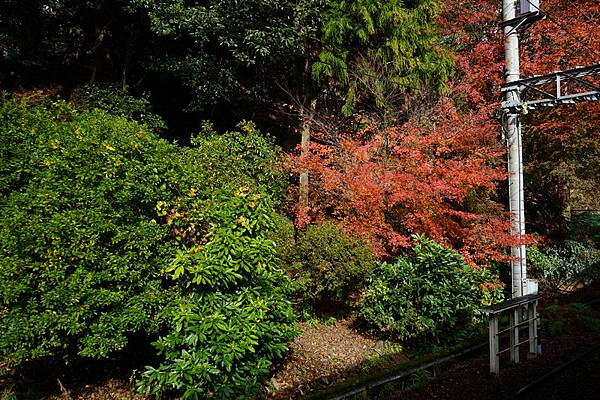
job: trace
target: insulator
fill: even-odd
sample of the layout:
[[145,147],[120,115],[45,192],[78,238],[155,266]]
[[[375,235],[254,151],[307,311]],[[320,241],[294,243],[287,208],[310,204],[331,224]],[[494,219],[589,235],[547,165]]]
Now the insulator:
[[539,0],[520,0],[520,14],[525,14],[531,12],[539,12],[540,10],[539,4]]

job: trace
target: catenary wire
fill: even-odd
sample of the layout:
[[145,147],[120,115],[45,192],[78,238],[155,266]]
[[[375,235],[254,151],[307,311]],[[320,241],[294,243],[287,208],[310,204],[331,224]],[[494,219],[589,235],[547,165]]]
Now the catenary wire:
[[[567,34],[577,42],[581,42],[581,38],[578,38],[574,35],[559,22],[546,13],[545,14],[547,19],[552,22],[559,27]],[[532,0],[526,0],[527,2],[539,12],[541,12],[540,7],[535,4],[530,1]],[[592,48],[585,47],[586,49],[592,53],[593,53],[598,57],[600,57],[600,53],[599,53],[594,49],[590,49]],[[588,38],[590,40],[591,36],[594,32],[592,32]]]

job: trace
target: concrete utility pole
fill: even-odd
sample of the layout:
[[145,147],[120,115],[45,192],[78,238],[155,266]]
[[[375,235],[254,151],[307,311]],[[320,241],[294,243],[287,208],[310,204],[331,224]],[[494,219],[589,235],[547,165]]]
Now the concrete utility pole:
[[[509,204],[511,227],[511,234],[520,238],[525,234],[524,195],[521,128],[519,111],[515,109],[504,111],[504,127],[508,145],[509,198]],[[515,21],[517,15],[516,4],[515,0],[503,0],[503,19],[506,24],[504,28],[505,40],[505,55],[506,65],[505,78],[507,84],[520,80],[519,51],[519,33],[517,27],[509,21]],[[527,294],[526,249],[524,245],[514,245],[511,247],[512,297],[519,297]],[[518,90],[511,90],[506,93],[506,101],[516,104],[520,103],[520,95]]]
[[[503,0],[503,25],[505,38],[506,83],[501,89],[507,96],[502,104],[504,129],[508,147],[509,199],[509,206],[511,226],[511,233],[521,239],[525,234],[524,193],[521,121],[521,113],[533,109],[600,99],[600,86],[588,78],[600,75],[600,64],[597,64],[520,80],[519,61],[519,33],[545,16],[540,12],[539,0],[521,0],[518,14],[516,0]],[[527,278],[526,249],[524,245],[515,245],[511,247],[512,297],[516,298],[537,292],[537,282]],[[534,97],[528,100],[524,97]]]
[[[503,0],[503,23],[505,39],[506,82],[501,89],[507,96],[502,105],[503,125],[508,147],[508,160],[511,233],[521,239],[525,233],[524,196],[521,126],[520,119],[522,113],[535,109],[592,100],[600,100],[600,85],[592,77],[600,76],[600,64],[563,71],[559,71],[546,75],[520,79],[519,62],[519,32],[525,29],[534,22],[544,18],[539,7],[539,0],[520,0],[520,8],[517,14],[516,0]],[[513,299],[486,309],[491,314],[489,334],[490,354],[490,372],[497,375],[499,371],[499,355],[506,350],[499,350],[498,320],[501,312],[509,312],[510,359],[514,364],[519,362],[519,348],[524,342],[520,338],[520,329],[526,320],[529,327],[528,343],[530,356],[542,353],[538,335],[537,292],[537,282],[527,278],[525,245],[516,245],[511,247],[512,289]]]

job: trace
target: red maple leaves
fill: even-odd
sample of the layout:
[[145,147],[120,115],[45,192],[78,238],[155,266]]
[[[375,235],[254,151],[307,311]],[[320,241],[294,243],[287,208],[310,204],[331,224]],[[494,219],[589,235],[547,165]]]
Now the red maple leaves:
[[[374,125],[366,127],[354,135],[347,135],[334,147],[313,143],[309,152],[304,156],[297,154],[289,156],[290,166],[296,173],[308,169],[311,180],[310,208],[307,212],[311,219],[334,218],[348,231],[369,240],[377,255],[394,254],[408,244],[412,233],[423,233],[435,240],[458,247],[473,262],[485,263],[502,257],[502,248],[508,241],[506,218],[499,205],[490,200],[498,181],[507,176],[497,160],[503,153],[495,138],[497,130],[494,122],[483,113],[458,111],[455,103],[445,97],[428,115],[412,119],[403,125],[382,129]],[[299,224],[307,223],[306,217]]]
[[[516,241],[510,235],[507,214],[496,198],[497,184],[506,178],[500,122],[494,116],[501,100],[500,87],[503,81],[503,36],[499,26],[500,2],[488,0],[478,1],[453,0],[445,3],[440,22],[447,40],[455,50],[456,72],[447,93],[426,111],[416,113],[404,123],[385,128],[375,123],[363,123],[358,133],[335,133],[339,139],[335,146],[313,143],[306,155],[292,154],[288,156],[288,166],[293,172],[309,171],[311,188],[309,210],[296,210],[297,224],[301,227],[313,220],[334,219],[349,232],[367,239],[379,256],[394,254],[407,245],[411,233],[422,233],[437,241],[453,246],[473,264],[486,265],[495,260],[507,260],[505,248]],[[524,52],[524,72],[547,72],[541,65],[563,65],[565,52],[573,52],[561,31],[552,30],[545,20],[527,39],[531,54]],[[574,34],[582,36],[582,46],[591,39],[598,48],[599,35],[590,39],[585,33],[591,26],[575,28]],[[599,3],[579,0],[578,5],[588,5],[587,12],[598,13]],[[546,36],[563,50],[541,48]],[[561,1],[546,1],[547,6],[558,10]]]

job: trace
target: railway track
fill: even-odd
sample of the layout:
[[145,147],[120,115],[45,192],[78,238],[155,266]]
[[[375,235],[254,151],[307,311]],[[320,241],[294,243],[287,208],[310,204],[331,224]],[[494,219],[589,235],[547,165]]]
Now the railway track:
[[[585,342],[578,342],[578,336],[566,335],[563,343],[553,350],[554,357],[548,357],[548,353],[542,355],[536,360],[517,365],[502,371],[499,378],[494,378],[487,373],[487,342],[482,343],[425,363],[387,377],[358,386],[337,395],[316,398],[340,400],[354,398],[358,395],[367,399],[428,399],[433,397],[447,399],[475,399],[486,398],[496,400],[515,400],[519,399],[536,400],[565,400],[569,399],[580,400],[600,400],[600,335],[589,332]],[[462,381],[464,386],[470,386],[474,383],[488,389],[488,393],[480,398],[474,389],[467,393],[461,393],[458,385],[448,388],[434,395],[436,389],[428,390],[426,386],[414,391],[403,391],[423,371],[428,371],[428,376],[438,377],[428,382],[427,386],[440,386],[448,385],[448,381]],[[470,370],[461,377],[459,372],[452,376],[455,364],[459,369]],[[598,309],[599,299],[585,304]],[[490,395],[491,387],[499,389]],[[380,397],[379,393],[388,391],[387,395]],[[575,354],[566,360],[564,355]],[[477,384],[471,379],[479,379]],[[562,393],[556,398],[555,393]],[[548,370],[553,363],[554,368]],[[565,342],[571,345],[565,347]]]
[[364,392],[368,392],[390,383],[402,383],[419,372],[435,368],[439,366],[452,361],[461,357],[465,357],[475,353],[482,351],[487,348],[487,342],[483,342],[460,351],[446,356],[433,361],[428,362],[421,365],[376,381],[361,386],[354,389],[333,397],[329,397],[329,400],[342,400],[347,399]]
[[[506,398],[506,400],[514,400],[523,398],[527,398],[528,400],[538,398],[531,396],[537,393],[546,391],[548,387],[541,386],[546,384],[552,379],[554,379],[553,386],[558,386],[560,381],[560,376],[565,374],[570,369],[575,369],[584,365],[587,361],[591,361],[591,365],[596,368],[592,370],[585,369],[582,371],[577,371],[585,375],[596,372],[600,376],[600,366],[598,362],[600,359],[600,343],[566,361],[540,377],[533,380],[519,389],[512,395]],[[576,382],[567,382],[579,386],[572,392],[575,398],[585,399],[588,397],[580,397],[578,392],[581,390],[581,386],[586,384],[587,379]],[[596,394],[600,400],[600,393],[594,390]],[[598,379],[593,383],[599,385]],[[548,398],[542,392],[543,397]],[[563,385],[561,389],[566,389]]]

